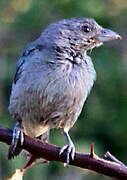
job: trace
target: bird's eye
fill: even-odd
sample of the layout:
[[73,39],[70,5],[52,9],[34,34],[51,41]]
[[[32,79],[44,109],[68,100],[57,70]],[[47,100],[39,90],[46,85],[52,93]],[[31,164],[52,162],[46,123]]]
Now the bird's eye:
[[82,25],[82,29],[85,33],[89,33],[91,30],[89,26],[88,25],[84,25],[83,27]]

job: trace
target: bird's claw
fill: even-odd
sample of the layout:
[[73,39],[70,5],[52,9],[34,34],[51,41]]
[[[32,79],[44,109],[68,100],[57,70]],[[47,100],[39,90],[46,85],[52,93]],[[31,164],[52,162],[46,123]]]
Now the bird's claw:
[[61,149],[59,155],[64,154],[62,153],[66,152],[66,161],[65,159],[66,163],[64,163],[65,166],[69,164],[70,160],[74,160],[75,151],[75,147],[73,143],[69,143],[71,144],[64,145]]

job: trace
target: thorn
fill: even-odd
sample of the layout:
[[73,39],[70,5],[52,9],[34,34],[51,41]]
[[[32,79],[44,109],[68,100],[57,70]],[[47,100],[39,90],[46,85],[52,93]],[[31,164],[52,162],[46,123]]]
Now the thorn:
[[90,146],[90,152],[89,150],[90,154],[89,152],[91,158],[94,158],[94,154],[95,156],[94,151],[94,143],[91,143]]

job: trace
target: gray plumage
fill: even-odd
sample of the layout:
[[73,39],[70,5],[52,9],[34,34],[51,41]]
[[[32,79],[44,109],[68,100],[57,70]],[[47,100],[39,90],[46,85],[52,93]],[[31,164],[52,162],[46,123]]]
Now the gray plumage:
[[68,131],[74,124],[81,112],[84,103],[91,89],[96,78],[96,74],[91,59],[87,54],[87,51],[99,46],[103,44],[104,41],[120,38],[120,36],[112,31],[101,27],[93,19],[83,18],[79,19],[75,18],[76,19],[68,19],[57,22],[48,26],[37,40],[28,45],[22,54],[18,62],[15,76],[10,99],[9,110],[12,116],[18,123],[19,130],[19,134],[17,137],[17,128],[15,128],[16,133],[13,134],[12,144],[9,151],[9,158],[13,157],[16,153],[16,140],[23,139],[23,135],[20,134],[20,132],[32,137],[38,137],[53,128],[59,128],[64,132],[69,143],[63,147],[60,153],[66,150],[68,150],[66,162],[69,163],[70,157],[74,158],[74,153],[75,151],[74,146],[69,136]]

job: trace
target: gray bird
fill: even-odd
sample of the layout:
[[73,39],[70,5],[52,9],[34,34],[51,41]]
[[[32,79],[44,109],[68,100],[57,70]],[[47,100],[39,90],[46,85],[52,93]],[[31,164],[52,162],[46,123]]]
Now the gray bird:
[[67,144],[62,147],[59,154],[66,152],[66,163],[68,164],[71,159],[74,160],[75,147],[68,133],[71,127],[73,126],[81,112],[83,106],[96,78],[96,74],[91,59],[87,54],[88,51],[103,44],[103,42],[120,38],[120,35],[108,29],[103,28],[97,24],[95,20],[87,18],[73,18],[59,21],[48,26],[41,34],[39,38],[26,47],[18,61],[10,98],[9,111],[16,123],[13,130],[13,135],[12,142],[9,149],[8,158],[11,158],[20,153],[24,138],[24,134],[25,134],[31,137],[38,137],[42,136],[43,141],[47,139],[47,135],[50,129],[57,128],[61,130],[66,138]]

